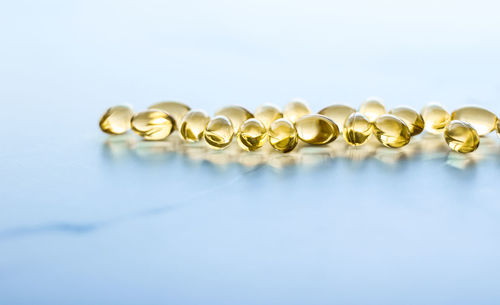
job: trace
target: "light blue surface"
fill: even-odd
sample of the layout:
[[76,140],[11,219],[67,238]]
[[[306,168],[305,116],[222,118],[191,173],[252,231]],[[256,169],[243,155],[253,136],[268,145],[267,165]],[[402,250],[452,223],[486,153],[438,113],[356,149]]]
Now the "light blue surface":
[[3,3],[0,10],[0,98],[2,119],[0,156],[0,304],[454,304],[498,304],[500,300],[500,268],[499,141],[493,134],[478,151],[465,159],[446,152],[413,154],[405,159],[386,151],[361,161],[314,152],[298,156],[300,163],[283,168],[275,165],[245,166],[238,164],[215,165],[163,147],[158,149],[133,141],[129,148],[119,141],[106,144],[108,140],[97,128],[98,117],[109,105],[130,103],[138,110],[163,99],[177,99],[211,112],[223,105],[237,103],[253,109],[262,102],[272,102],[282,106],[293,97],[304,97],[315,111],[338,100],[356,106],[369,95],[383,96],[389,108],[403,103],[417,108],[434,99],[451,109],[464,104],[478,103],[500,114],[500,6],[497,1],[343,1],[148,1],[15,1]]

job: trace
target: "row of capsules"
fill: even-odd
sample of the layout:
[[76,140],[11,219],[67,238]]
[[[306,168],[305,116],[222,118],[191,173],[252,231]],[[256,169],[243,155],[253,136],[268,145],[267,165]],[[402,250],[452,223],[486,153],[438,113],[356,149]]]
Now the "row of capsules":
[[129,106],[115,106],[108,109],[101,118],[99,124],[101,129],[108,134],[122,134],[131,129],[146,140],[164,140],[175,130],[179,131],[181,138],[191,143],[204,139],[208,146],[215,149],[222,149],[230,145],[235,134],[239,146],[245,150],[252,151],[259,149],[268,141],[273,148],[284,153],[292,151],[300,140],[311,145],[324,145],[334,141],[341,133],[347,143],[354,146],[364,145],[372,134],[386,147],[397,148],[407,145],[412,137],[421,133],[424,129],[433,134],[443,134],[446,142],[452,150],[462,153],[469,153],[477,149],[481,137],[496,129],[500,134],[500,126],[497,116],[488,110],[477,106],[468,106],[460,108],[450,114],[440,104],[432,103],[425,106],[420,113],[409,107],[401,106],[387,111],[380,98],[369,98],[362,103],[357,111],[349,106],[338,104],[325,107],[316,114],[312,114],[311,110],[304,101],[295,100],[287,104],[282,111],[272,104],[266,104],[258,107],[253,114],[243,107],[232,105],[218,110],[212,119],[204,110],[192,109],[187,105],[177,102],[163,102],[152,105],[146,110],[135,114]]

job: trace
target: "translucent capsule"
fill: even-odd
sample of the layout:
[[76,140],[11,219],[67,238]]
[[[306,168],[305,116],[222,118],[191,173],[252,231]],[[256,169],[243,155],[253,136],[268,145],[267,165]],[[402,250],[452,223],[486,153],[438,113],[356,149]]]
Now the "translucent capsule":
[[343,126],[346,120],[352,113],[356,112],[356,110],[348,106],[340,104],[336,104],[324,108],[319,111],[318,113],[325,116],[329,118],[336,123],[340,130]]
[[326,144],[332,142],[337,138],[339,134],[339,130],[337,125],[332,120],[325,116],[317,114],[311,114],[300,117],[295,123],[295,127],[297,131],[298,137],[303,141],[309,144],[320,145]]
[[207,115],[205,111],[201,110],[190,110],[183,118],[179,125],[179,129],[181,138],[188,142],[198,142],[202,138],[205,128],[210,120],[209,116]]
[[212,148],[217,149],[221,149],[227,147],[231,142],[234,134],[234,130],[230,120],[224,116],[216,116],[208,122],[204,132],[204,137],[207,144]]
[[309,108],[306,104],[305,102],[299,101],[292,101],[285,106],[283,113],[283,117],[294,123],[302,116],[310,114],[311,112]]
[[490,111],[481,107],[477,106],[466,106],[458,109],[454,111],[451,115],[451,120],[459,120],[467,123],[471,125],[477,132],[480,137],[487,134],[494,130],[496,127],[498,119],[496,115]]
[[409,143],[411,136],[410,130],[406,124],[400,119],[393,115],[387,114],[379,116],[373,123],[374,129],[374,133],[376,137],[384,146],[392,148],[398,148],[404,146]]
[[408,127],[412,136],[420,134],[423,130],[425,126],[424,120],[420,114],[412,108],[404,106],[399,106],[389,111],[389,113],[397,117],[403,121]]
[[261,121],[254,118],[252,118],[244,122],[242,125],[241,125],[237,134],[237,141],[240,147],[248,151],[253,151],[261,148],[264,144],[267,138],[267,130]]
[[142,137],[146,140],[162,140],[168,137],[172,131],[175,123],[173,118],[170,115],[163,111],[157,110],[146,110],[148,111],[140,112],[133,116],[131,123],[132,130]]
[[386,113],[386,110],[380,98],[372,97],[366,100],[361,104],[359,108],[359,112],[366,116],[366,117],[370,122],[374,122],[376,118]]
[[283,116],[279,108],[271,104],[265,104],[258,107],[257,108],[254,113],[254,117],[263,123],[263,124],[267,129],[270,127],[271,123],[278,119],[282,118]]
[[423,119],[425,123],[425,130],[433,134],[439,134],[443,132],[446,126],[450,120],[450,115],[440,104],[436,103],[430,103],[421,110],[421,114]]
[[272,123],[270,127],[268,132],[269,136],[269,142],[273,148],[281,152],[286,153],[292,151],[296,146],[298,142],[298,137],[297,132],[292,122],[286,119],[278,119]]
[[190,110],[190,107],[182,103],[173,101],[165,101],[167,102],[162,102],[152,105],[147,109],[154,109],[161,110],[169,114],[174,120],[175,124],[175,128],[178,128],[182,119],[186,113]]
[[241,124],[247,120],[254,117],[251,112],[241,106],[231,105],[232,106],[227,106],[220,109],[214,114],[217,116],[224,116],[229,119],[233,127],[234,131],[234,133],[237,133]]
[[356,146],[364,144],[369,138],[371,134],[372,129],[372,125],[366,117],[362,114],[358,112],[354,112],[345,120],[343,128],[343,135],[345,140],[348,144]]
[[131,128],[131,124],[130,121],[134,114],[131,108],[127,106],[115,106],[108,109],[102,116],[99,121],[99,125],[102,131],[109,134],[123,134]]
[[498,120],[497,123],[496,130],[497,132],[497,136],[500,137],[500,120]]
[[444,131],[444,136],[445,140],[451,149],[458,152],[463,153],[469,153],[474,151],[478,148],[479,144],[479,136],[476,130],[468,123],[462,121],[456,120],[452,120],[446,127]]

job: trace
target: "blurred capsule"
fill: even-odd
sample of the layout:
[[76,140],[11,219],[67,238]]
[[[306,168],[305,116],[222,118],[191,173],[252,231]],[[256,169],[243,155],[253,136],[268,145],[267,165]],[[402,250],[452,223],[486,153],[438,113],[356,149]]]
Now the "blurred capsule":
[[345,140],[348,144],[356,146],[364,144],[369,138],[371,134],[372,129],[372,125],[364,115],[358,112],[354,112],[348,117],[344,123],[343,130],[343,135]]
[[332,120],[325,116],[317,114],[311,114],[300,117],[295,123],[295,127],[297,131],[298,137],[303,141],[309,144],[320,145],[327,144],[333,141],[337,138],[339,134],[339,130],[337,125]]
[[218,110],[215,114],[217,116],[224,116],[229,119],[233,127],[234,134],[238,132],[240,125],[247,120],[254,117],[251,112],[244,108],[240,106],[235,105],[231,105],[222,108]]
[[479,136],[483,136],[489,133],[495,129],[497,124],[498,119],[496,115],[490,111],[484,108],[477,106],[466,106],[458,109],[454,111],[451,115],[451,120],[459,120],[467,123],[471,125],[477,132]]
[[146,140],[162,140],[168,137],[172,131],[174,127],[174,119],[170,115],[163,111],[157,110],[147,110],[136,114],[132,117],[131,124],[132,130],[142,137]]
[[389,113],[397,117],[403,121],[408,127],[412,136],[416,136],[422,132],[425,126],[424,120],[420,114],[412,108],[404,106],[399,106],[389,111]]
[[241,125],[239,130],[237,134],[237,141],[240,147],[248,151],[255,151],[263,146],[267,138],[267,130],[261,121],[254,118],[250,118]]
[[234,130],[230,120],[224,116],[216,116],[208,122],[204,132],[204,137],[207,144],[212,148],[217,149],[221,149],[227,147],[231,142],[234,134]]
[[274,105],[270,104],[265,104],[258,107],[257,108],[254,113],[254,117],[263,123],[267,130],[268,129],[272,122],[283,117],[283,115],[278,107]]
[[304,101],[294,100],[296,101],[289,102],[285,107],[283,113],[283,117],[294,123],[301,117],[305,115],[307,115],[311,113],[310,109]]
[[469,153],[474,151],[478,148],[479,144],[479,136],[476,130],[468,123],[457,120],[452,120],[446,127],[444,133],[444,137],[447,143],[451,149],[460,153]]
[[384,146],[392,148],[398,148],[406,145],[410,142],[411,135],[410,131],[407,125],[400,119],[393,115],[387,114],[379,116],[373,123],[374,129],[374,133],[376,137]]
[[173,101],[167,101],[165,102],[160,102],[150,106],[148,109],[154,109],[161,110],[169,114],[173,119],[175,123],[175,129],[178,129],[182,120],[184,116],[190,109],[190,107],[182,103]]
[[356,110],[348,106],[340,104],[334,104],[336,105],[331,105],[324,108],[317,113],[325,116],[329,118],[336,123],[340,131],[341,131],[346,120],[352,113],[356,112]]
[[99,124],[100,127],[103,132],[116,135],[118,134],[122,134],[128,131],[131,127],[130,121],[134,114],[130,107],[126,106],[119,105],[110,108],[104,113],[100,119]]
[[421,114],[423,119],[425,123],[425,130],[433,134],[439,134],[443,132],[446,126],[450,120],[450,115],[440,104],[436,103],[429,103],[421,109]]
[[179,130],[181,138],[188,142],[198,142],[202,138],[205,128],[210,120],[210,119],[206,112],[202,110],[190,110],[183,118],[179,126]]
[[297,132],[292,122],[286,119],[278,119],[272,123],[270,127],[268,132],[269,136],[269,142],[273,148],[281,152],[286,153],[292,151],[296,146],[298,142],[298,137]]
[[375,119],[382,115],[386,113],[386,110],[384,105],[382,99],[375,97],[371,97],[367,99],[360,105],[359,110],[359,112],[366,116],[366,117],[370,122],[374,122]]

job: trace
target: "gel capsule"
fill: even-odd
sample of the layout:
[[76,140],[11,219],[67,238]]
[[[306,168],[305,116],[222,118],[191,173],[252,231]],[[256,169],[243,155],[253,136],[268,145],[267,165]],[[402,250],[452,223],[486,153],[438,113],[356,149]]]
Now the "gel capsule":
[[131,123],[132,130],[142,137],[146,140],[162,140],[168,137],[172,131],[175,123],[173,119],[170,115],[163,111],[157,110],[148,110],[143,112],[138,113],[132,118]]
[[122,134],[128,131],[131,127],[130,121],[134,114],[131,108],[126,106],[115,106],[108,109],[102,116],[99,121],[99,125],[102,131],[109,134]]
[[386,110],[380,98],[372,97],[366,100],[361,104],[359,108],[359,112],[366,116],[369,121],[372,122],[378,117],[386,113]]
[[183,118],[180,124],[179,129],[181,138],[188,142],[198,142],[202,138],[205,128],[210,120],[209,116],[207,115],[205,111],[201,110],[190,110]]
[[272,123],[269,129],[269,142],[273,148],[281,152],[286,153],[292,151],[296,146],[298,142],[298,137],[297,132],[292,122],[286,119],[278,119]]
[[475,106],[466,106],[458,109],[454,111],[451,115],[451,120],[459,120],[470,124],[477,132],[480,137],[487,134],[494,130],[496,127],[498,119],[496,115],[490,111],[481,107]]
[[422,132],[425,126],[424,120],[420,114],[412,108],[404,106],[400,106],[393,109],[388,112],[397,117],[403,121],[408,127],[412,136],[416,136]]
[[161,110],[167,113],[174,119],[175,123],[175,128],[178,128],[182,119],[186,113],[190,110],[190,107],[182,103],[173,101],[165,101],[167,102],[162,102],[152,105],[147,109],[154,109]]
[[285,106],[283,113],[283,117],[294,123],[302,116],[310,114],[311,112],[309,108],[306,104],[305,102],[299,101],[292,101]]
[[340,130],[342,128],[346,120],[352,113],[357,112],[352,108],[348,106],[340,104],[336,104],[324,108],[319,111],[318,113],[325,116],[329,118],[336,123]]
[[451,149],[458,152],[463,153],[469,153],[474,151],[478,148],[479,144],[479,136],[476,130],[468,123],[456,120],[452,120],[447,126],[444,131],[444,136],[445,140]]
[[231,142],[234,134],[234,130],[230,120],[224,116],[217,116],[208,122],[204,132],[204,137],[206,142],[211,148],[218,149],[222,149],[228,146]]
[[373,123],[374,129],[374,133],[376,137],[384,146],[392,148],[398,148],[404,146],[409,143],[411,136],[410,130],[406,124],[400,119],[393,115],[387,114],[379,116]]
[[354,112],[348,117],[344,123],[343,130],[343,135],[346,142],[351,145],[358,146],[364,144],[369,138],[371,134],[372,129],[372,125],[366,117],[362,114],[358,112]]
[[280,110],[279,108],[274,105],[270,104],[265,104],[258,107],[257,108],[254,113],[254,117],[263,123],[263,125],[267,128],[269,128],[272,122],[283,117],[283,115]]
[[297,131],[298,137],[303,141],[309,144],[320,145],[326,144],[332,142],[337,138],[339,134],[339,130],[337,125],[332,120],[325,116],[317,114],[311,114],[300,117],[295,123],[295,127]]
[[266,141],[267,135],[267,131],[265,127],[262,122],[254,118],[250,118],[241,125],[239,130],[237,134],[237,141],[240,147],[248,151],[254,151],[262,147]]
[[220,109],[214,114],[217,116],[224,116],[229,119],[233,127],[234,133],[238,132],[240,125],[247,120],[254,117],[251,112],[244,108],[240,106],[234,105],[230,105],[232,106],[227,106]]
[[434,103],[430,103],[424,107],[421,112],[422,117],[425,123],[425,130],[433,134],[439,134],[443,132],[446,126],[450,120],[450,115],[440,104]]

